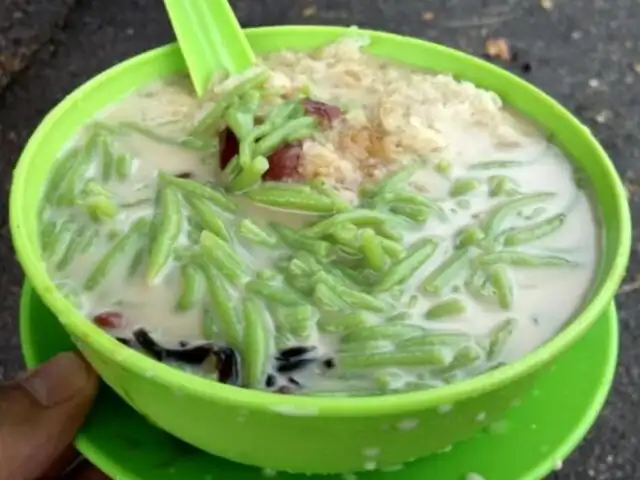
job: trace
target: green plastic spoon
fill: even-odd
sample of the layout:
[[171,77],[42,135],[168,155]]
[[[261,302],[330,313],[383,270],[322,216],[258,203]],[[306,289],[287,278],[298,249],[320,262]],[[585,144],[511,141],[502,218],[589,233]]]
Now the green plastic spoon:
[[165,0],[165,5],[182,53],[188,68],[197,95],[201,96],[206,90],[215,72],[225,70],[231,74],[239,73],[253,65],[255,61],[255,56],[233,11],[227,0]]

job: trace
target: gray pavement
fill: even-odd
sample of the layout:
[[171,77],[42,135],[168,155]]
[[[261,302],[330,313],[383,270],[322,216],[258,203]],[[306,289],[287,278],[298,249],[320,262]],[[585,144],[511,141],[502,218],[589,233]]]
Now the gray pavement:
[[[640,67],[640,0],[557,0],[540,5],[539,0],[303,0],[235,0],[234,5],[244,26],[304,23],[350,25],[381,29],[421,37],[481,55],[486,37],[504,36],[518,53],[518,63],[509,67],[565,104],[592,129],[609,152],[628,187],[635,221],[640,217]],[[0,316],[0,377],[12,378],[21,366],[17,330],[17,307],[22,275],[13,257],[7,222],[7,195],[13,166],[26,140],[46,112],[66,94],[97,73],[139,52],[172,41],[173,37],[160,0],[55,0],[56,8],[41,0],[6,0],[0,7],[0,184],[3,194],[0,198]],[[624,285],[617,298],[622,329],[620,362],[613,391],[603,412],[587,439],[551,479],[631,480],[640,478],[640,335],[640,324],[635,322],[640,312],[640,248],[634,243],[631,265]],[[28,48],[20,51],[20,63],[11,63],[11,82],[3,89],[3,34],[7,38],[24,37]],[[6,11],[13,4],[26,4],[19,16],[20,29],[17,34]],[[61,9],[70,10],[64,23]],[[42,14],[45,3],[52,7]]]

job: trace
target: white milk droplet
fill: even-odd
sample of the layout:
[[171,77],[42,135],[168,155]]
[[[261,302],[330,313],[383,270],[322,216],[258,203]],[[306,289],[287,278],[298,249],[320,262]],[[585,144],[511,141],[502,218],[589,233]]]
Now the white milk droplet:
[[374,457],[379,455],[380,453],[380,448],[376,447],[367,447],[369,448],[364,448],[362,452],[364,456],[370,457]]
[[318,408],[312,407],[303,407],[291,405],[278,405],[270,407],[270,409],[284,415],[293,416],[317,416],[319,412]]
[[403,464],[398,464],[396,465],[391,465],[381,469],[384,472],[393,472],[401,470],[405,467],[404,466]]
[[482,422],[486,420],[486,413],[484,412],[480,412],[476,417],[476,421],[478,422]]
[[562,469],[563,465],[563,461],[559,459],[555,461],[554,467],[555,471],[558,471]]
[[449,413],[453,408],[453,405],[451,404],[442,404],[444,405],[440,405],[437,409],[438,413],[443,414]]
[[471,472],[465,476],[465,480],[485,480],[485,478],[481,475],[477,473]]
[[400,430],[404,430],[404,431],[413,429],[419,424],[419,420],[415,418],[407,418],[400,421],[396,424],[396,427]]
[[370,471],[371,471],[375,470],[377,466],[377,462],[372,460],[364,463],[364,469]]
[[490,434],[502,434],[507,433],[509,429],[509,425],[507,421],[505,420],[499,420],[501,421],[494,422],[488,426],[487,431]]
[[264,468],[262,471],[263,476],[271,478],[276,476],[277,475],[277,471],[273,469]]

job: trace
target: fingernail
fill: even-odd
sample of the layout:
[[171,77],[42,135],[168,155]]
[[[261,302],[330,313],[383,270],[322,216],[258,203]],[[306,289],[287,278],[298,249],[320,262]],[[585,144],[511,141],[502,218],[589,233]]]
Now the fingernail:
[[77,354],[70,352],[65,352],[59,354],[44,364],[27,373],[19,382],[42,406],[49,407],[55,406],[66,402],[83,390],[89,378],[87,366]]

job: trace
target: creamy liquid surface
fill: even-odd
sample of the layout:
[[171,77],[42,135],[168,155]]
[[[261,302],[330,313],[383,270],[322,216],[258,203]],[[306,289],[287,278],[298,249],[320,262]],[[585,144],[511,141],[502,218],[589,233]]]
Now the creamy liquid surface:
[[[579,309],[592,282],[597,263],[600,237],[595,214],[586,193],[576,187],[572,166],[558,149],[538,134],[519,145],[501,145],[494,142],[481,130],[466,129],[459,132],[455,158],[446,158],[454,165],[449,176],[439,175],[430,165],[418,172],[410,182],[413,188],[438,201],[447,213],[446,222],[431,217],[424,226],[408,233],[403,242],[408,246],[419,237],[429,236],[441,242],[437,252],[405,288],[404,299],[420,291],[419,282],[455,249],[455,233],[462,227],[477,223],[490,208],[503,200],[489,197],[486,184],[462,200],[449,197],[452,179],[470,177],[482,180],[492,175],[508,175],[523,193],[553,192],[555,196],[544,204],[545,212],[540,219],[562,211],[567,214],[564,226],[548,237],[522,247],[521,251],[563,255],[577,263],[572,267],[509,268],[516,286],[512,310],[506,312],[498,307],[477,302],[465,292],[462,277],[443,295],[431,296],[421,293],[411,313],[411,321],[433,330],[451,332],[458,331],[481,336],[507,316],[518,319],[517,327],[499,359],[503,362],[514,361],[550,339]],[[130,252],[93,293],[85,294],[74,287],[82,283],[109,246],[108,234],[111,229],[125,230],[130,221],[140,215],[152,215],[154,204],[150,202],[124,211],[115,222],[108,222],[101,226],[94,245],[89,252],[77,257],[65,272],[56,272],[51,268],[54,279],[68,291],[75,292],[82,311],[91,317],[105,310],[119,310],[128,321],[126,330],[111,332],[117,335],[126,335],[136,326],[145,326],[162,343],[170,346],[182,341],[202,340],[202,310],[197,308],[185,313],[177,313],[174,308],[179,288],[179,270],[171,267],[159,284],[148,286],[141,275],[132,279],[127,276],[128,265],[134,252]],[[112,183],[107,186],[124,203],[152,197],[155,186],[155,176],[159,170],[177,174],[188,171],[198,181],[216,181],[215,158],[200,153],[155,142],[141,135],[129,135],[120,146],[136,158],[133,175],[123,183]],[[197,106],[184,79],[171,79],[135,93],[105,112],[101,119],[106,122],[127,120],[144,123],[162,134],[179,135],[186,131],[185,116]],[[261,225],[273,221],[297,227],[314,220],[312,216],[259,207],[242,200],[240,210]],[[426,321],[422,315],[435,300],[453,296],[466,300],[468,312],[459,317],[438,321]],[[360,380],[341,377],[338,372],[324,377],[312,371],[302,374],[303,380],[322,389],[344,389],[344,382]],[[472,163],[492,160],[506,160],[522,162],[519,166],[500,169],[469,170]],[[525,224],[534,206],[509,217],[502,228]],[[313,338],[328,355],[335,345],[335,339],[329,336]],[[264,268],[274,262],[273,255],[251,260]],[[65,214],[64,209],[44,212],[55,217]]]

